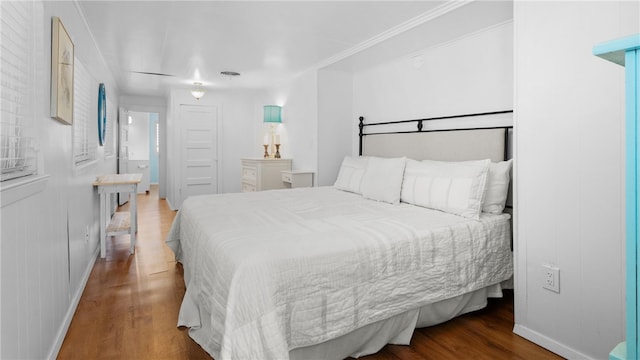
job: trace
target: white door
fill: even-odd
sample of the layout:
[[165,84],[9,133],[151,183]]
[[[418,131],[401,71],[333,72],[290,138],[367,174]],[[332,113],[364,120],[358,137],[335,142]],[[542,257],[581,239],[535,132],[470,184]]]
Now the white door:
[[[124,108],[119,108],[118,127],[118,174],[124,174],[129,172],[128,165],[128,111]],[[118,205],[124,205],[128,200],[128,194],[123,194],[118,195]]]
[[182,160],[180,164],[181,172],[181,202],[189,196],[205,194],[214,194],[218,192],[218,129],[217,108],[205,106],[181,105],[180,110],[181,138],[181,150]]

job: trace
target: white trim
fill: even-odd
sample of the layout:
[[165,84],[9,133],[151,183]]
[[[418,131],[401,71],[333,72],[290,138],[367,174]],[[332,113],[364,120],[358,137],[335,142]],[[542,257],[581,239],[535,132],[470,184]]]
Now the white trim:
[[401,61],[406,61],[406,59],[411,59],[417,56],[424,55],[428,51],[429,51],[443,47],[449,46],[463,40],[484,34],[484,33],[492,31],[506,25],[515,23],[514,22],[513,18],[511,18],[477,30],[463,34],[457,37],[441,42],[434,44],[418,50],[397,59]]
[[33,195],[44,190],[46,187],[50,175],[35,175],[31,176],[25,177],[5,181],[0,184],[0,208],[21,200]]
[[164,201],[166,201],[168,206],[170,210],[175,211],[179,210],[178,209],[174,207],[171,203],[170,199],[168,197],[164,199],[166,200]]
[[73,171],[74,176],[77,176],[83,174],[87,168],[93,167],[93,166],[97,165],[98,161],[97,159],[92,159],[94,160],[89,160],[74,164]]
[[515,324],[513,332],[518,335],[565,358],[570,359],[596,360],[596,359],[558,342],[540,333],[518,324]]
[[85,29],[84,29],[89,35],[96,51],[105,69],[109,69],[108,74],[111,78],[111,84],[117,89],[117,83],[111,71],[111,69],[106,60],[98,45],[94,35],[93,34],[81,6],[79,0],[72,0],[84,25]]
[[418,26],[444,15],[456,9],[475,1],[476,0],[450,0],[445,3],[404,22],[354,46],[331,57],[322,61],[303,71],[305,72],[311,69],[319,69],[328,66],[345,59],[362,51]]
[[518,50],[518,44],[515,40],[520,32],[520,28],[516,20],[517,8],[521,5],[516,1],[514,3],[513,16],[513,36],[514,40],[513,47],[513,125],[512,150],[512,158],[514,159],[512,171],[512,204],[513,208],[512,221],[512,237],[514,260],[514,321],[516,324],[524,320],[526,316],[524,309],[528,308],[527,260],[527,251],[526,236],[520,236],[519,210],[519,182],[520,178],[519,173],[519,140],[520,136],[518,111],[519,107],[518,86],[519,81],[518,77],[520,64],[520,53]]
[[55,360],[60,350],[68,330],[73,317],[77,308],[82,295],[94,266],[96,260],[99,254],[100,247],[96,246],[94,253],[89,262],[81,279],[81,284],[76,291],[72,299],[66,314],[56,336],[56,338],[47,356],[47,360]]

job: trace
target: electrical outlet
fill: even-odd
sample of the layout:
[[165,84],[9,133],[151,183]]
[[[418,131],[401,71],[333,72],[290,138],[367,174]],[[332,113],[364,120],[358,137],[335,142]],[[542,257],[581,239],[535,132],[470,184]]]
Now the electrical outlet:
[[560,280],[559,276],[560,270],[559,268],[549,265],[542,265],[542,287],[549,290],[559,293],[560,292],[560,288],[559,284]]
[[89,235],[90,237],[89,231],[89,227],[87,224],[85,231],[85,242],[89,243]]

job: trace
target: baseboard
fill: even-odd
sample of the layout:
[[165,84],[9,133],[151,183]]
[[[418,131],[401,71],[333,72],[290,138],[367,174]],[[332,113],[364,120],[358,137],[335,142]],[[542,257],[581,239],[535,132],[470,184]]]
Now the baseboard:
[[169,208],[170,209],[174,211],[178,210],[177,209],[173,207],[173,206],[170,201],[169,198],[164,199],[166,200]]
[[518,324],[514,326],[513,332],[518,335],[565,358],[570,359],[597,360],[560,343],[540,333]]
[[55,360],[61,348],[63,342],[82,295],[99,254],[100,246],[97,246],[81,279],[80,285],[76,291],[71,301],[70,305],[59,329],[54,343],[51,348],[47,357],[48,360]]

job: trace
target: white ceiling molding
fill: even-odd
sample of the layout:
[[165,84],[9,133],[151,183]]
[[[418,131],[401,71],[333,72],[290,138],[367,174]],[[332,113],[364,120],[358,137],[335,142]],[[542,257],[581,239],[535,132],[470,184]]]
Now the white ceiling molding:
[[[99,58],[102,64],[107,71],[109,75],[110,79],[109,84],[117,89],[118,89],[118,84],[115,77],[104,56],[96,40],[83,11],[79,3],[80,0],[73,0],[74,5],[78,13],[95,48]],[[103,80],[98,82],[104,82]]]
[[377,35],[351,48],[337,54],[312,66],[303,72],[315,69],[323,68],[345,59],[382,42],[402,33],[448,13],[477,0],[451,0],[433,9],[419,15],[407,21]]

